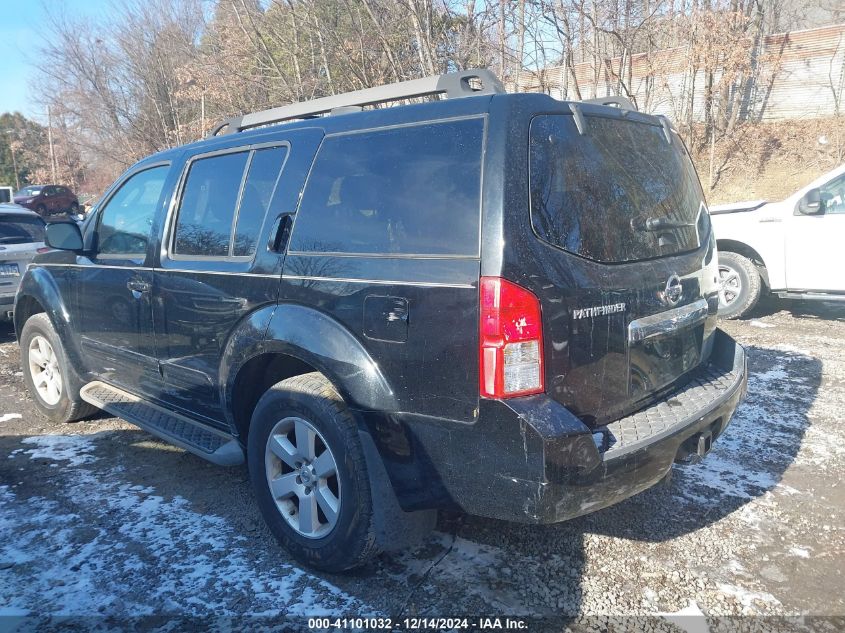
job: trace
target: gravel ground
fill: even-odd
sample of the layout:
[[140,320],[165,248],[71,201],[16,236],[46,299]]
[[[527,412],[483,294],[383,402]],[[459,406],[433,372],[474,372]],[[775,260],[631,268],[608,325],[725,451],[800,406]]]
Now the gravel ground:
[[[574,627],[596,625],[595,616],[661,616],[644,622],[675,622],[691,632],[701,616],[845,616],[845,490],[841,476],[845,462],[845,433],[840,415],[845,407],[845,309],[822,304],[769,302],[751,319],[722,325],[749,349],[750,362],[749,396],[710,455],[700,465],[676,467],[671,483],[589,516],[556,526],[529,527],[464,516],[441,516],[437,531],[420,547],[403,555],[383,556],[368,568],[346,575],[316,574],[290,560],[265,529],[252,499],[245,469],[215,467],[117,419],[105,417],[68,425],[55,425],[38,416],[23,387],[14,335],[8,324],[0,324],[0,617],[0,630],[14,628],[15,615],[107,616],[172,615],[185,617],[266,615],[304,624],[306,615],[503,615],[545,617],[548,624],[574,618]],[[845,621],[823,620],[828,631],[845,625]],[[738,620],[777,623],[776,618]]]

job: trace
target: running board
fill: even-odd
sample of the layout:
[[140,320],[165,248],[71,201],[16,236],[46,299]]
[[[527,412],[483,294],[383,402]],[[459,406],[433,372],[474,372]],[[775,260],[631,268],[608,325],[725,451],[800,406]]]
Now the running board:
[[833,302],[840,302],[845,301],[845,294],[806,293],[796,292],[790,292],[776,292],[777,296],[782,299],[790,299],[815,300]]
[[80,391],[80,397],[85,401],[109,413],[125,420],[172,444],[182,448],[213,463],[224,466],[241,465],[245,459],[243,451],[237,441],[224,432],[215,430],[195,421],[144,400],[139,397],[100,381],[94,381],[85,385]]

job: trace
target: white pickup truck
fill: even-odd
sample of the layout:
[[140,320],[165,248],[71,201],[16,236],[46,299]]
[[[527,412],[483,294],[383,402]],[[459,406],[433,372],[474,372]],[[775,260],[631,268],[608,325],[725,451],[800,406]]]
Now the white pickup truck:
[[712,206],[710,212],[719,250],[719,270],[722,284],[720,314],[727,319],[745,316],[756,304],[762,292],[767,291],[784,298],[820,299],[830,301],[845,301],[845,165],[841,165],[780,202],[758,201]]

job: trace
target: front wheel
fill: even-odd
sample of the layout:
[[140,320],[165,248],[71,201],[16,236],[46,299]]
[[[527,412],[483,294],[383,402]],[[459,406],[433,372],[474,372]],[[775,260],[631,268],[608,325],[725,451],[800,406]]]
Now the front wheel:
[[722,250],[719,254],[719,262],[718,266],[720,286],[719,295],[719,316],[728,319],[740,318],[748,314],[758,302],[761,292],[761,277],[754,263],[749,259],[736,253]]
[[310,373],[282,381],[271,387],[259,401],[252,416],[248,441],[248,466],[258,505],[269,528],[280,543],[300,562],[325,571],[337,572],[363,565],[378,553],[370,485],[365,457],[354,418],[331,383],[319,373]]
[[82,400],[74,386],[64,349],[60,339],[47,315],[43,313],[32,315],[25,323],[21,331],[20,342],[22,370],[25,383],[40,413],[54,422],[68,422],[80,419],[95,412],[96,408]]

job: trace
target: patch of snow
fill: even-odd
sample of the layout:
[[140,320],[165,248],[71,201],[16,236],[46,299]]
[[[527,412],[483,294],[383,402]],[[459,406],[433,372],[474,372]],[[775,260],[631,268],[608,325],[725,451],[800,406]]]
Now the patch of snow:
[[772,328],[777,327],[773,324],[766,323],[758,320],[753,320],[750,322],[750,326],[760,328]]
[[758,601],[772,604],[781,605],[780,601],[770,594],[763,592],[755,592],[733,585],[721,583],[717,586],[720,592],[733,597],[742,605],[742,614],[752,614],[756,613],[756,609],[754,605],[754,601]]
[[44,435],[26,438],[21,441],[22,444],[34,445],[35,448],[23,451],[34,459],[38,458],[69,462],[69,466],[78,466],[97,460],[91,453],[96,449],[90,436],[76,435]]
[[22,415],[18,413],[10,413],[8,414],[4,414],[0,416],[0,423],[8,421],[15,419],[21,419]]
[[802,558],[810,558],[810,553],[808,549],[797,547],[792,547],[789,549],[789,553],[794,556]]
[[[95,443],[90,436],[45,436],[24,439],[22,443],[36,447],[26,451],[32,458],[55,459],[62,472],[55,478],[55,493],[62,503],[43,497],[18,498],[8,487],[0,487],[0,560],[13,562],[12,568],[0,574],[0,607],[49,615],[88,615],[102,613],[117,617],[167,613],[195,616],[238,616],[247,610],[254,615],[298,617],[319,613],[373,615],[373,609],[329,582],[286,561],[284,551],[279,547],[277,560],[270,560],[223,517],[193,511],[190,501],[178,496],[170,498],[155,494],[155,489],[126,482],[120,470],[93,471]],[[156,588],[151,591],[138,592],[137,587]]]

